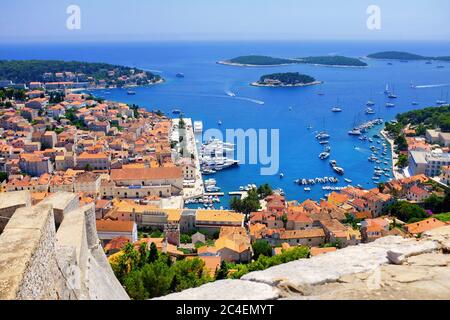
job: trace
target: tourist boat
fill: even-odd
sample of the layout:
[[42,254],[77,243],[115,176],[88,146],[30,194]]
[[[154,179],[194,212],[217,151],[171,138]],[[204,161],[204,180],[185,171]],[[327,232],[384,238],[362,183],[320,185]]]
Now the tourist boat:
[[326,160],[328,157],[329,159],[330,153],[326,152],[324,152],[320,154],[319,157],[321,160]]
[[222,189],[220,187],[209,185],[211,186],[206,186],[205,188],[207,192],[218,192]]
[[393,103],[389,103],[389,102],[384,105],[387,107],[395,107],[395,104]]
[[342,112],[342,109],[338,107],[334,107],[330,110],[335,113]]
[[333,170],[340,175],[344,175],[345,172],[343,168],[335,166],[334,168],[333,166]]
[[365,111],[365,113],[369,115],[370,114],[375,114],[375,112],[372,108],[368,107]]
[[212,169],[204,169],[201,171],[203,175],[208,175],[216,173],[216,171]]
[[360,136],[362,133],[360,129],[356,128],[353,129],[349,131],[348,132],[349,135],[358,136]]
[[327,139],[331,137],[330,136],[328,133],[324,132],[321,132],[316,135],[316,139],[321,140]]
[[177,73],[176,76],[178,78],[183,78],[186,76],[182,73]]
[[127,95],[136,95],[136,92],[134,91],[128,90],[127,93]]

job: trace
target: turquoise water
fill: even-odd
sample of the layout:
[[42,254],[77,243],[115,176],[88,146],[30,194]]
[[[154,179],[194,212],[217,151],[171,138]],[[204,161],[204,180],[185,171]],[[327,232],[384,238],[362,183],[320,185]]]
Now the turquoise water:
[[[359,57],[381,50],[403,50],[425,55],[450,55],[450,43],[338,42],[246,42],[216,42],[164,42],[156,43],[44,45],[0,46],[0,59],[56,59],[94,61],[122,64],[141,68],[161,74],[168,82],[158,86],[135,89],[136,96],[128,96],[125,89],[113,89],[97,91],[97,95],[108,99],[138,104],[151,110],[159,109],[169,114],[173,108],[181,109],[187,117],[203,121],[204,128],[235,129],[280,129],[280,172],[284,173],[284,178],[280,179],[278,174],[273,176],[260,176],[260,165],[242,165],[213,175],[224,192],[237,190],[241,185],[267,183],[283,189],[289,199],[303,200],[309,198],[317,200],[325,195],[320,185],[313,187],[311,193],[306,193],[301,186],[294,184],[294,179],[335,176],[327,161],[320,161],[317,156],[323,149],[314,138],[316,130],[327,130],[331,136],[330,143],[332,150],[330,159],[335,159],[346,171],[345,177],[367,188],[372,188],[373,164],[368,162],[370,144],[351,137],[347,133],[355,121],[361,122],[378,117],[388,120],[393,119],[397,113],[433,105],[442,93],[450,92],[450,63],[438,63],[446,68],[436,69],[437,62],[427,66],[424,61],[403,63],[394,61],[392,67],[384,61],[367,60],[369,68],[336,68],[301,65],[257,68],[242,68],[218,65],[215,61],[247,54],[263,54],[284,57],[337,54]],[[248,85],[264,74],[289,71],[305,73],[323,81],[323,85],[303,88],[259,88]],[[384,107],[387,100],[383,92],[387,83],[393,86],[398,97],[395,108]],[[373,108],[377,113],[373,116],[364,115],[365,103],[370,99],[377,103]],[[343,113],[333,113],[329,110],[336,104],[338,98]],[[182,79],[174,77],[179,71],[187,76]],[[238,96],[234,98],[226,95],[229,90]],[[411,81],[420,88],[413,90],[410,86]],[[418,107],[410,105],[413,100],[419,101]],[[347,185],[342,178],[339,186]],[[315,129],[306,130],[310,123]],[[216,126],[219,120],[224,124],[220,127]],[[264,101],[264,105],[258,104],[255,100]],[[226,196],[223,203],[226,207],[228,200]]]

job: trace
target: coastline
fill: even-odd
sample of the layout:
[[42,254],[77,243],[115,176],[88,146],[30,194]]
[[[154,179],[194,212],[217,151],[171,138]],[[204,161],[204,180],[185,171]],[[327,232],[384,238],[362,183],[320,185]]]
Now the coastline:
[[[116,89],[119,87],[105,87],[95,86],[97,87],[80,88],[66,89],[70,92],[75,92],[73,93],[86,91],[88,90],[90,91],[103,90],[112,89]],[[161,78],[160,80],[150,83],[146,85],[126,85],[120,88],[126,89],[130,88],[145,87],[150,87],[156,85],[165,83],[165,79]]]
[[295,87],[304,87],[309,86],[318,85],[323,83],[323,81],[313,81],[315,82],[308,83],[290,84],[272,85],[274,84],[263,84],[259,82],[253,82],[250,84],[251,86],[260,87],[274,87],[272,88],[283,87],[281,88],[288,87],[292,88]]
[[245,64],[235,63],[228,61],[218,61],[217,64],[229,66],[242,67],[255,67],[253,68],[260,67],[271,67],[284,66],[288,66],[298,64],[298,62],[287,63],[281,64],[263,65]]
[[406,177],[401,173],[401,169],[396,166],[396,163],[398,159],[398,157],[395,153],[394,148],[395,145],[393,140],[388,137],[387,133],[383,130],[380,131],[380,133],[383,137],[390,145],[391,153],[392,171],[395,179],[402,179]]
[[367,68],[368,66],[369,65],[363,66],[341,65],[316,64],[303,62],[300,60],[293,60],[293,62],[291,63],[276,64],[266,65],[243,64],[239,63],[235,63],[228,61],[220,61],[216,62],[217,64],[229,66],[242,67],[269,67],[288,66],[301,64],[321,67],[345,68]]

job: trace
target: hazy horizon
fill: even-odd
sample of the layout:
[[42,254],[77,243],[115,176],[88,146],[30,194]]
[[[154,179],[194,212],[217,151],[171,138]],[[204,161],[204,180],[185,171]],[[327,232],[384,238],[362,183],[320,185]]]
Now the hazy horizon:
[[[2,4],[3,15],[0,21],[0,43],[57,42],[122,42],[126,41],[141,42],[176,41],[321,41],[435,41],[450,40],[450,20],[447,15],[450,10],[450,2],[446,0],[434,0],[432,4],[419,0],[404,1],[376,0],[348,0],[338,3],[334,0],[320,0],[312,2],[304,0],[154,0],[144,1],[130,0],[126,2],[115,0],[62,0],[56,2],[52,0],[41,0],[38,5],[33,0],[18,0]],[[69,15],[66,11],[70,5],[77,5],[81,10],[81,29],[69,30],[66,25]],[[380,30],[369,30],[366,23],[370,15],[366,10],[371,4],[380,7],[381,26]]]

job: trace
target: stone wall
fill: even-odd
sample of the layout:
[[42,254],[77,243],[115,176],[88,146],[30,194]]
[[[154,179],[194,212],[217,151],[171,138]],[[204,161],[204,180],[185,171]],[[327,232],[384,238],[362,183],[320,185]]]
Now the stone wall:
[[222,280],[200,287],[173,294],[160,298],[170,300],[175,299],[186,300],[207,299],[212,300],[229,299],[233,300],[266,299],[407,299],[450,299],[450,225],[426,233],[419,239],[395,237],[385,237],[371,243],[350,247],[308,259],[303,259],[270,268],[266,270],[249,273],[239,280]]
[[[53,205],[49,202],[32,207],[18,209],[0,236],[0,299],[22,299],[42,300],[46,299],[77,300],[87,299],[118,300],[129,299],[125,291],[116,278],[109,264],[98,239],[95,223],[95,206],[91,204],[80,208],[64,210],[63,219],[56,233]],[[72,200],[67,202],[72,205]],[[58,199],[57,193],[54,199]]]

